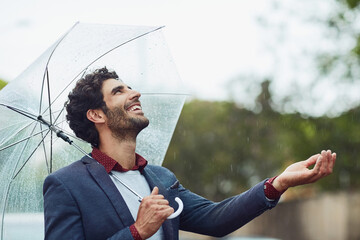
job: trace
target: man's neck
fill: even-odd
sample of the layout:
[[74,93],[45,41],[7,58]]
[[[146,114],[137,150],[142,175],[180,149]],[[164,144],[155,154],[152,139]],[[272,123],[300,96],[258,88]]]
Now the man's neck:
[[136,157],[135,153],[136,145],[136,141],[120,141],[116,139],[116,140],[106,142],[106,144],[104,143],[99,145],[99,150],[107,155],[119,163],[123,168],[128,169],[132,169],[135,165]]

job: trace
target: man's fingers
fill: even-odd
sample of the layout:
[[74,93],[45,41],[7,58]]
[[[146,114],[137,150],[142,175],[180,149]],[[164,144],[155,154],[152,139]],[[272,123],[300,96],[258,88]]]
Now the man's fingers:
[[158,195],[159,191],[158,187],[155,186],[152,191],[151,194],[152,195]]
[[334,163],[335,165],[337,154],[336,153],[332,153],[333,164]]
[[[284,186],[291,187],[305,184],[314,182],[332,173],[333,169],[336,159],[336,153],[332,153],[329,149],[328,151],[323,150],[320,154],[317,154],[312,156],[306,160],[292,164],[281,174],[279,176],[277,179],[281,179],[282,185]],[[314,166],[313,168],[310,166]],[[273,182],[276,183],[276,181]]]
[[165,213],[166,219],[168,217],[175,212],[174,208],[170,207],[166,208],[164,211],[164,215]]
[[330,150],[326,151],[324,150],[321,152],[322,158],[323,156],[322,165],[320,169],[320,172],[318,173],[320,177],[328,175],[329,170],[328,165],[329,167],[329,152],[331,157],[331,152]]
[[163,195],[159,194],[159,190],[158,187],[154,187],[150,195],[143,198],[142,203],[147,204],[145,205],[150,206],[154,204],[167,205],[169,205],[169,202],[165,199]]
[[311,166],[312,165],[314,165],[317,161],[319,157],[320,155],[321,157],[321,154],[318,154],[314,155],[309,158],[305,161],[305,164],[307,168]]
[[323,177],[328,175],[332,173],[336,158],[336,153],[331,153],[331,151],[330,150],[324,151],[326,150],[323,150],[317,159],[314,168],[310,171],[312,171],[313,175],[311,178],[310,182],[314,182]]
[[[141,207],[151,216],[158,220],[162,219],[166,219],[169,216],[174,212],[174,210],[169,204],[168,200],[164,199],[155,198],[150,195],[142,200],[140,208]],[[160,196],[164,197],[162,195],[158,195],[156,196]]]
[[317,158],[316,159],[315,165],[313,169],[312,168],[312,172],[315,174],[318,174],[320,172],[323,162],[323,156],[319,154]]
[[332,153],[331,150],[327,150],[326,152],[327,156],[327,175],[332,173],[333,169],[336,159],[336,153]]
[[153,195],[155,196],[149,195],[151,196],[144,197],[141,203],[141,205],[145,207],[145,208],[149,208],[155,206],[155,207],[160,206],[169,206],[169,201],[166,199],[165,199],[163,195]]
[[142,203],[144,206],[149,207],[155,205],[169,205],[169,204],[168,200],[165,199],[163,195],[159,194],[159,189],[156,187],[154,187],[154,188],[149,196],[143,198]]
[[165,221],[173,212],[174,214],[174,209],[172,207],[168,206],[159,206],[156,208],[153,207],[154,214],[153,217],[155,221]]
[[168,200],[167,200],[163,198],[161,199],[152,199],[150,202],[151,205],[169,205],[169,204]]
[[174,211],[174,210],[171,206],[167,205],[153,205],[153,207],[154,211],[158,212],[162,212],[166,215],[168,213],[172,214]]
[[320,178],[320,173],[322,168],[323,162],[323,158],[320,154],[316,159],[316,162],[314,168],[309,171],[308,178],[306,181],[306,183],[312,183],[316,181]]
[[336,153],[332,153],[330,157],[329,165],[329,169],[330,173],[332,173],[334,165],[335,165],[336,157]]

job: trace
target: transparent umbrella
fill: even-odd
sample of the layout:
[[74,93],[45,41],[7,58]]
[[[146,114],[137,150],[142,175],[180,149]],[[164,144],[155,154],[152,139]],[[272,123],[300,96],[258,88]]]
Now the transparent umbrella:
[[[39,233],[43,236],[42,214],[43,210],[42,185],[45,177],[50,173],[79,159],[85,154],[75,149],[58,136],[62,137],[84,152],[91,152],[90,145],[75,137],[65,120],[64,102],[78,79],[89,71],[106,66],[110,69],[115,70],[124,82],[140,92],[143,110],[150,121],[150,125],[138,135],[137,152],[154,164],[161,165],[170,141],[186,97],[184,89],[161,32],[162,27],[105,25],[77,23],[19,76],[8,84],[0,93],[0,209],[1,239],[24,239]],[[35,228],[27,223],[35,224]],[[21,228],[21,222],[25,227]],[[39,224],[35,223],[38,218]]]

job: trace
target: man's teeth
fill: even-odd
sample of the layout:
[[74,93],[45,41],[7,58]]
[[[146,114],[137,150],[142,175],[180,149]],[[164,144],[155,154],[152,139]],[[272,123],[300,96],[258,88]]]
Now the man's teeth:
[[142,110],[141,106],[137,105],[134,106],[129,109],[129,111]]

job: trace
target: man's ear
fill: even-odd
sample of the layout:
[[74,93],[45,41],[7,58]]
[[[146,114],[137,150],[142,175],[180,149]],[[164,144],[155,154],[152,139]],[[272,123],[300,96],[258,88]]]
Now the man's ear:
[[87,112],[87,117],[88,119],[96,124],[97,123],[104,123],[105,121],[106,116],[105,116],[104,112],[100,109],[89,109]]

